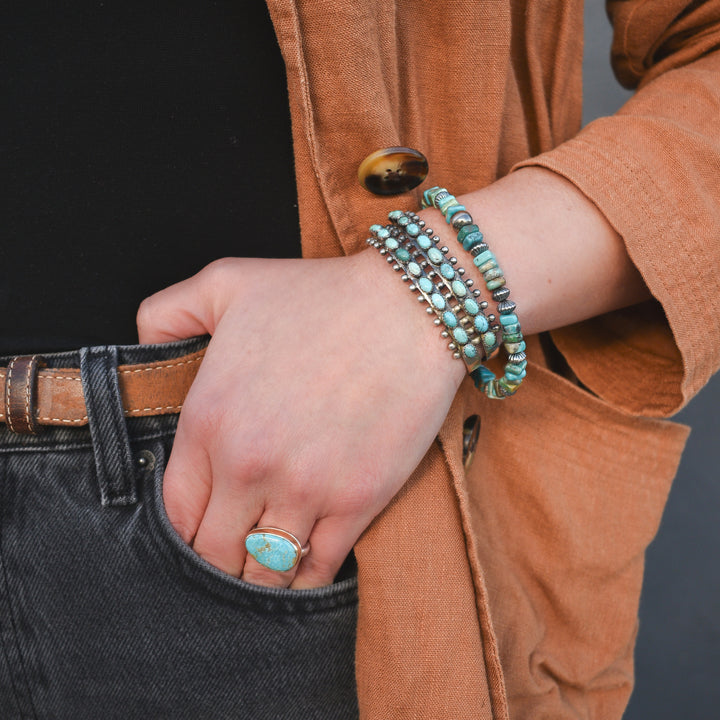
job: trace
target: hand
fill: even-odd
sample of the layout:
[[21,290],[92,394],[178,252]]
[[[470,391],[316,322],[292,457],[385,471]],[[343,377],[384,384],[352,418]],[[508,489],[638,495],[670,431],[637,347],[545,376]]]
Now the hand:
[[[184,405],[164,480],[164,499],[170,522],[196,552],[221,570],[257,584],[306,588],[329,584],[359,536],[410,476],[437,434],[464,373],[463,363],[453,359],[424,309],[373,249],[352,257],[317,260],[226,259],[212,264],[196,275],[145,300],[137,316],[141,343],[163,342],[208,333],[214,337]],[[266,569],[245,553],[244,537],[255,526],[283,527],[312,549],[294,570],[280,573]]]

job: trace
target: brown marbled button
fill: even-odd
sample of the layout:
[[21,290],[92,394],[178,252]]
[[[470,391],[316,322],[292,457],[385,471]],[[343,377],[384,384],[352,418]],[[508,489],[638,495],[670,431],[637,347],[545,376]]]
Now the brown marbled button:
[[417,150],[405,147],[390,147],[373,152],[364,159],[358,168],[358,177],[361,185],[372,193],[379,195],[394,195],[404,193],[418,186],[426,177],[428,173],[428,162],[424,155]]

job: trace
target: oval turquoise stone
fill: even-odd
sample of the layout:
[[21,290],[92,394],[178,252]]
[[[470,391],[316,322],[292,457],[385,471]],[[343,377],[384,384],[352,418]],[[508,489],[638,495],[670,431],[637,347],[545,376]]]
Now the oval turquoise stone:
[[460,327],[456,327],[453,332],[453,336],[457,343],[464,346],[468,341],[468,336],[464,329]]
[[478,314],[474,320],[474,324],[477,331],[481,333],[485,333],[489,328],[489,323],[487,319],[484,315]]
[[287,571],[294,567],[298,559],[298,550],[292,542],[280,536],[268,532],[252,534],[246,538],[245,543],[248,553],[254,557],[258,563],[275,571]]
[[440,310],[444,310],[446,306],[446,302],[442,295],[438,293],[433,293],[431,296],[431,301],[434,307]]
[[438,265],[442,263],[444,259],[444,255],[439,249],[435,247],[431,247],[427,252],[428,258],[433,264]]
[[428,236],[423,234],[417,238],[417,243],[420,248],[424,250],[427,250],[432,247],[432,242]]
[[404,248],[397,249],[396,255],[397,259],[405,263],[409,262],[411,260],[411,256],[409,252]]
[[416,237],[420,234],[421,228],[415,223],[409,223],[405,229],[407,233],[410,237]]
[[440,267],[440,272],[443,277],[448,280],[452,280],[455,276],[455,271],[452,266],[448,263],[443,263]]
[[397,224],[403,227],[407,226],[411,222],[409,218],[407,216],[403,215],[397,220]]
[[388,216],[389,220],[393,222],[395,222],[401,218],[404,214],[403,211],[397,210],[393,211],[391,211]]
[[466,312],[471,315],[477,315],[480,311],[479,304],[473,299],[469,298],[464,301],[464,307]]
[[462,281],[458,280],[454,280],[451,285],[452,293],[458,298],[464,298],[467,294],[467,289],[465,285]]
[[477,350],[473,344],[469,343],[463,347],[463,354],[468,358],[472,359],[477,357]]
[[385,247],[389,250],[396,250],[399,248],[399,244],[397,240],[393,238],[389,238],[384,242]]
[[449,328],[453,328],[457,327],[458,323],[456,316],[450,311],[445,311],[442,317],[444,324]]
[[374,224],[369,227],[370,232],[376,235],[379,231],[384,229],[382,225],[376,224]]
[[489,349],[494,348],[497,342],[497,339],[494,332],[485,332],[482,336],[482,340],[485,347]]
[[418,285],[422,291],[426,293],[431,293],[434,289],[434,285],[427,277],[423,277],[418,280]]
[[419,264],[415,262],[410,262],[407,266],[408,273],[416,277],[422,276],[422,270]]

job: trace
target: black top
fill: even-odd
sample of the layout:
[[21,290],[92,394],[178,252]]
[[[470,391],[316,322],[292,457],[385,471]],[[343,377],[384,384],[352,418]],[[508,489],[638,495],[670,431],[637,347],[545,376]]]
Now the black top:
[[285,70],[265,4],[259,0],[167,0],[155,3],[126,0],[43,2],[8,3],[0,20],[0,93],[2,97],[0,155],[3,191],[0,195],[0,355],[70,349],[89,344],[136,343],[135,315],[139,302],[149,294],[193,274],[214,259],[225,256],[291,257],[300,255],[299,236]]

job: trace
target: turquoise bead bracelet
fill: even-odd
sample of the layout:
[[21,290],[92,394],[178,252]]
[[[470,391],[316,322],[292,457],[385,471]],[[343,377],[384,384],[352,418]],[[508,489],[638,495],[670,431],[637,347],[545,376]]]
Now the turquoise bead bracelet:
[[392,226],[373,225],[370,229],[372,236],[366,241],[385,255],[396,271],[403,270],[403,281],[408,282],[410,290],[418,293],[418,300],[427,304],[426,312],[436,315],[435,324],[443,327],[441,337],[451,340],[448,346],[456,358],[463,360],[469,372],[476,370],[488,354],[482,343],[482,336],[476,328],[490,326],[482,311],[488,304],[480,302],[463,278],[464,269],[454,267],[458,259],[447,257],[448,248],[438,248],[431,229],[424,227],[424,223],[415,215],[394,210],[389,216]]
[[522,333],[514,302],[509,300],[510,291],[506,284],[505,277],[494,255],[489,249],[482,233],[465,207],[445,189],[436,186],[423,192],[423,207],[434,207],[442,213],[447,223],[457,231],[458,242],[472,255],[474,264],[482,275],[486,286],[497,306],[499,325],[494,328],[501,333],[503,348],[508,355],[503,377],[497,378],[494,373],[484,366],[478,367],[472,374],[477,387],[481,388],[489,397],[500,399],[514,394],[517,390],[526,374],[527,361],[525,352],[526,346]]

